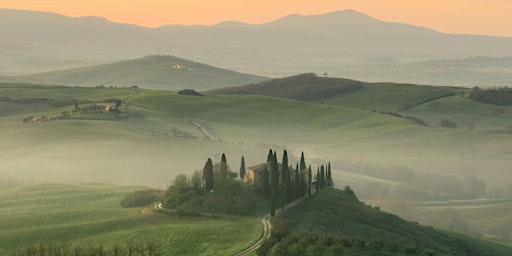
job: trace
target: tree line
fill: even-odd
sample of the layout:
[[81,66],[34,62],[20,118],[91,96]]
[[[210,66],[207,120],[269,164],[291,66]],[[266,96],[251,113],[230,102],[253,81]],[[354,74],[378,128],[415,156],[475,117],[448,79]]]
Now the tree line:
[[318,167],[317,173],[313,177],[311,165],[306,168],[304,153],[301,153],[300,163],[297,163],[295,169],[289,164],[287,151],[284,150],[280,169],[277,159],[277,152],[270,149],[267,156],[267,160],[260,178],[259,185],[256,189],[265,199],[270,198],[270,210],[271,216],[275,216],[276,209],[280,207],[284,209],[285,205],[307,195],[310,197],[312,196],[312,188],[314,185],[315,193],[327,187],[333,187],[334,184],[332,178],[330,164]]
[[497,105],[508,105],[512,104],[512,88],[507,87],[503,87],[487,88],[483,89],[479,87],[474,87],[471,92],[470,97],[473,100],[485,103]]

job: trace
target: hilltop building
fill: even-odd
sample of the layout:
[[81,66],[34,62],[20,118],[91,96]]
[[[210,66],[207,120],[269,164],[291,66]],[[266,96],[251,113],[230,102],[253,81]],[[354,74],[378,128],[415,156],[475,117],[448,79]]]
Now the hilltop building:
[[[248,167],[247,166],[245,175],[244,179],[244,182],[249,183],[247,184],[257,185],[261,182],[265,166],[266,166],[270,176],[270,163],[263,163],[254,166]],[[289,170],[292,178],[295,170],[296,169],[291,166],[290,165]],[[282,170],[282,164],[278,162],[278,171],[281,172]]]

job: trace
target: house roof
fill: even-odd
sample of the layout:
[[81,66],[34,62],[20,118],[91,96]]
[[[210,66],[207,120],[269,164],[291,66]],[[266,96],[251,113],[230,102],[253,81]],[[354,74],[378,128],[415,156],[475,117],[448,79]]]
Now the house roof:
[[[255,165],[247,168],[245,169],[249,169],[255,172],[263,172],[265,167],[269,163],[262,163],[257,165]],[[278,163],[278,170],[281,171],[282,169],[282,164],[280,163]],[[289,169],[291,171],[295,171],[295,168],[294,168],[290,166]],[[269,169],[268,171],[270,171]]]

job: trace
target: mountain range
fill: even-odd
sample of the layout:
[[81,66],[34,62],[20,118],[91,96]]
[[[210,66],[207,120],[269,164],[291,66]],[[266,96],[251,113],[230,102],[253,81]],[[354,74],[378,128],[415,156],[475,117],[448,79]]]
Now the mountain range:
[[[460,35],[440,33],[430,29],[405,24],[380,21],[353,10],[347,10],[318,15],[289,15],[275,21],[257,25],[234,22],[225,22],[211,26],[196,26],[168,25],[156,28],[147,28],[134,25],[115,23],[99,17],[87,17],[73,18],[51,13],[4,9],[0,9],[0,28],[3,35],[0,44],[0,69],[4,75],[72,68],[141,57],[152,54],[169,54],[182,56],[212,65],[248,73],[274,77],[306,72],[325,72],[338,76],[348,73],[343,67],[358,65],[361,61],[370,59],[393,58],[401,62],[429,61],[440,59],[456,59],[469,56],[505,57],[512,56],[512,38],[477,35]],[[420,82],[430,82],[422,77]]]

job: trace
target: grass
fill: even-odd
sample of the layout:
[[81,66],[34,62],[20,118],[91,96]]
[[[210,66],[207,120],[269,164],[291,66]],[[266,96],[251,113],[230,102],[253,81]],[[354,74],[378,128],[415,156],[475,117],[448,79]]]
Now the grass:
[[355,237],[366,241],[379,240],[384,243],[384,249],[392,243],[398,243],[401,253],[406,254],[404,247],[413,246],[420,252],[425,249],[432,249],[437,253],[448,253],[458,255],[475,253],[475,255],[508,255],[512,248],[508,245],[499,244],[456,233],[440,231],[403,220],[394,215],[371,208],[361,203],[355,198],[339,190],[328,189],[321,192],[310,199],[286,212],[273,222],[282,227],[287,227],[288,232],[295,235],[299,235],[307,233],[328,236],[346,237],[350,239]]
[[244,248],[258,239],[261,232],[261,224],[258,217],[205,217],[183,218],[151,214],[150,210],[141,208],[125,209],[121,208],[119,203],[125,194],[138,188],[132,187],[97,184],[64,185],[60,184],[43,184],[0,191],[0,227],[0,254],[5,254],[10,251],[18,250],[26,246],[40,244],[56,244],[65,243],[71,246],[75,245],[102,244],[106,247],[110,247],[116,244],[123,245],[130,239],[148,241],[153,240],[160,241],[165,249],[165,255],[219,255],[232,254]]
[[317,100],[326,104],[336,105],[379,112],[397,112],[433,98],[441,97],[450,93],[454,90],[447,87],[423,86],[408,84],[382,83],[366,83],[361,89],[347,93],[333,96],[333,97]]
[[479,204],[464,205],[447,203],[440,206],[425,206],[421,209],[425,211],[425,219],[431,217],[435,214],[441,214],[446,211],[447,207],[453,210],[459,215],[461,220],[467,223],[470,231],[484,237],[491,239],[496,239],[504,241],[512,241],[511,238],[512,233],[510,232],[512,225],[512,201],[505,201],[507,202],[487,203],[483,202]]

